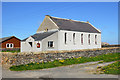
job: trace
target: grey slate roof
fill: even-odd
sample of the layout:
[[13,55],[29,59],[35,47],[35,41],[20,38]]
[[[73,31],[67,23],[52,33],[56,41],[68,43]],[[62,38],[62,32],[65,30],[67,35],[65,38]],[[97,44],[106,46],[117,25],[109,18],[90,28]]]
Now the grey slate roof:
[[59,28],[60,30],[64,30],[77,31],[84,32],[97,33],[102,33],[100,32],[91,25],[90,24],[86,22],[82,22],[78,21],[65,19],[59,18],[57,18],[49,16],[53,21],[54,23],[55,21],[55,23]]
[[[50,32],[46,32],[42,33],[37,33],[31,36],[35,41],[39,41],[53,34],[57,32],[58,31],[54,31]],[[25,41],[29,38],[27,38],[21,41]]]
[[8,37],[0,38],[0,43],[9,39],[14,36],[12,36]]

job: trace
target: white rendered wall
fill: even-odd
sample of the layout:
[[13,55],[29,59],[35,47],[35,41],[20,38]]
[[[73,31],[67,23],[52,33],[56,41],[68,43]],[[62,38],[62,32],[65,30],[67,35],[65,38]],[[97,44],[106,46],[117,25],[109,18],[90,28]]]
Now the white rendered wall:
[[[42,40],[42,51],[47,51],[54,50],[58,50],[58,45],[59,47],[58,42],[58,32],[55,33]],[[53,41],[54,47],[53,48],[49,48],[48,45],[48,41]]]
[[[57,50],[73,50],[84,49],[88,49],[101,48],[101,35],[100,33],[89,33],[85,32],[69,31],[61,30],[51,35],[46,38],[45,38],[41,41],[33,41],[35,40],[31,37],[29,37],[26,41],[22,42],[21,43],[21,52],[34,52],[45,51],[54,50],[52,51]],[[52,48],[48,48],[48,41],[53,41],[54,43],[54,47]],[[64,35],[66,31],[67,35],[67,40],[65,45],[65,39]],[[75,33],[75,44],[73,44],[73,33]],[[81,43],[81,34],[83,34],[83,46]],[[90,46],[88,43],[88,35],[90,34]],[[29,43],[27,42],[33,42],[33,47],[30,47]],[[97,35],[97,44],[95,44],[95,35]],[[40,48],[37,48],[37,43],[39,42],[40,44]]]
[[[37,52],[42,50],[42,43],[39,41],[34,41],[35,40],[31,37],[29,37],[26,41],[22,41],[21,44],[21,52]],[[39,42],[40,44],[40,48],[37,48],[37,43]],[[28,42],[32,42],[32,48],[30,45]]]
[[[91,33],[84,32],[70,31],[60,30],[58,33],[58,50],[70,50],[85,49],[90,49],[97,48],[101,48],[101,34],[99,33]],[[65,39],[64,35],[66,31],[67,35],[67,42],[65,45]],[[73,33],[75,33],[75,46],[73,43]],[[83,34],[83,46],[81,43],[81,34]],[[90,34],[90,46],[88,43],[88,36]],[[97,35],[97,46],[95,43],[95,35]]]

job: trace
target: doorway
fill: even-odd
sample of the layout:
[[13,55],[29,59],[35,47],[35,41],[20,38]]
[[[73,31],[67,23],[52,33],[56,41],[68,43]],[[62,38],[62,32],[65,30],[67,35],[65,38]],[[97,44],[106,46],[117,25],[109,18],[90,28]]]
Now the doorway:
[[33,42],[28,42],[31,47],[33,46],[32,43]]

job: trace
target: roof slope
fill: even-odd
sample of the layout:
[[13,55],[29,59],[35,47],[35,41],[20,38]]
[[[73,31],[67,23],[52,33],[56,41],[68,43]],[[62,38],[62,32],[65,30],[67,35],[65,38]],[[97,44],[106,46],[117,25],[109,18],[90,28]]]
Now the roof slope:
[[0,43],[9,39],[13,37],[14,36],[12,36],[8,37],[0,38]]
[[64,30],[77,31],[84,32],[97,33],[102,33],[90,24],[91,23],[86,22],[82,22],[73,20],[67,19],[58,18],[49,16],[50,18],[50,20],[51,18],[53,22],[58,26],[60,30]]
[[[31,36],[35,41],[41,40],[57,32],[58,31],[53,31],[55,32],[52,31],[50,32],[37,33]],[[21,41],[25,41],[30,37],[27,38]]]

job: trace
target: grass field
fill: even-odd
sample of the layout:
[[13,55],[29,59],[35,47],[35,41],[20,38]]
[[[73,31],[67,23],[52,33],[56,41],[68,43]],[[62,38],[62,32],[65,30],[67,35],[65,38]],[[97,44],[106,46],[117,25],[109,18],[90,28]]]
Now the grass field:
[[12,71],[16,71],[31,70],[40,69],[51,68],[60,66],[64,66],[74,64],[86,63],[87,62],[98,61],[103,60],[103,62],[107,62],[116,61],[120,60],[119,55],[120,57],[120,54],[118,53],[108,53],[110,54],[106,54],[93,57],[84,57],[74,58],[62,60],[56,60],[52,62],[48,62],[36,63],[31,63],[24,65],[14,66],[10,67],[10,70]]

